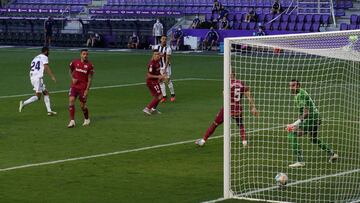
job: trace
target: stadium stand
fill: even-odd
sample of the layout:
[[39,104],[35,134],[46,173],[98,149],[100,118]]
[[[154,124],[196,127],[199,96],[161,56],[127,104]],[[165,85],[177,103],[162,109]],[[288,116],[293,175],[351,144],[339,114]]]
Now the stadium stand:
[[[127,37],[134,31],[140,34],[141,47],[147,48],[151,40],[151,31],[155,18],[161,18],[166,30],[174,26],[179,19],[199,15],[201,19],[205,19],[196,30],[184,29],[184,34],[202,38],[211,26],[218,27],[218,21],[219,13],[212,13],[213,1],[203,0],[108,0],[100,6],[93,6],[93,0],[15,0],[0,9],[0,44],[25,45],[41,45],[43,38],[43,22],[49,16],[53,16],[55,21],[54,30],[54,46],[82,46],[88,37],[88,32],[95,32],[101,34],[104,40],[103,46],[114,47],[127,47]],[[331,16],[326,9],[331,1],[323,0],[320,7],[312,1],[298,0],[281,0],[281,14],[272,15],[271,10],[273,0],[222,0],[218,1],[229,11],[227,15],[231,30],[219,30],[220,40],[228,36],[251,36],[262,25],[267,35],[309,32],[318,32],[331,23]],[[351,0],[338,0],[333,3],[336,16],[344,16],[346,10],[353,8],[354,4]],[[360,17],[355,14],[350,17],[350,23],[340,23],[339,30],[359,29]],[[256,16],[251,22],[244,22],[246,14],[250,8],[255,8]],[[69,33],[69,24],[80,24],[82,29]]]

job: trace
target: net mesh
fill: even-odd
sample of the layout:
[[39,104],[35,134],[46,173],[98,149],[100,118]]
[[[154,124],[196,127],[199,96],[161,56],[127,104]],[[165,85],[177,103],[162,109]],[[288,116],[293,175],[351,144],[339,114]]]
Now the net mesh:
[[[230,122],[230,192],[235,197],[277,201],[296,202],[350,202],[360,199],[360,68],[360,31],[352,31],[301,35],[261,37],[230,39],[230,73],[235,74],[235,78],[245,83],[254,99],[256,107],[260,114],[258,117],[251,115],[246,95],[239,101],[243,108],[243,120],[248,144],[245,148],[242,143],[240,128],[233,117]],[[297,160],[285,129],[286,124],[294,123],[299,117],[300,113],[295,104],[295,96],[290,92],[289,83],[292,79],[298,80],[302,88],[307,91],[319,111],[321,123],[317,131],[317,138],[339,155],[339,159],[333,163],[329,163],[330,153],[320,148],[309,132],[296,138],[303,155],[305,166],[297,168],[288,167]],[[274,178],[280,171],[288,175],[289,181],[285,187],[279,187]],[[232,95],[224,95],[230,98]]]

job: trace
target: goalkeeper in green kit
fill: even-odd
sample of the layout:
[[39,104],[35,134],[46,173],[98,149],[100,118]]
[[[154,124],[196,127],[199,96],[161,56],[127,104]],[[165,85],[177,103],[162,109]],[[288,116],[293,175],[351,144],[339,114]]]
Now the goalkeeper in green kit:
[[318,111],[313,101],[309,95],[304,89],[300,88],[300,82],[297,80],[292,80],[290,83],[290,87],[291,93],[295,95],[295,100],[296,106],[299,110],[300,115],[298,119],[293,124],[288,124],[286,129],[288,133],[288,137],[290,142],[292,146],[293,152],[296,158],[296,162],[288,167],[301,167],[305,165],[302,152],[297,141],[297,137],[302,135],[308,133],[313,144],[317,144],[322,150],[326,151],[329,157],[329,162],[331,163],[337,159],[338,155],[326,144],[321,141],[318,137],[318,132],[321,122],[320,116]]

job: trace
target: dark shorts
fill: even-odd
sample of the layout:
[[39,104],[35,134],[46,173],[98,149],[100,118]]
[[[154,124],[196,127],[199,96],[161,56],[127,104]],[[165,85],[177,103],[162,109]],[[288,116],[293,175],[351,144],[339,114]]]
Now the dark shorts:
[[151,95],[155,97],[156,95],[156,97],[161,95],[161,90],[158,82],[156,81],[147,81],[147,86],[149,89],[151,93]]
[[46,32],[45,36],[46,34],[46,37],[52,37],[53,33],[51,32]]
[[72,96],[76,98],[79,96],[79,100],[83,103],[86,103],[87,99],[88,98],[84,97],[84,95],[85,89],[80,89],[72,87],[71,87],[69,92],[69,96]]

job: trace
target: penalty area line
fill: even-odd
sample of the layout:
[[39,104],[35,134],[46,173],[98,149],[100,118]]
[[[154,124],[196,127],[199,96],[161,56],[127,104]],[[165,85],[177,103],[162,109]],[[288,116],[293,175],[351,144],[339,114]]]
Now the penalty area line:
[[[168,147],[178,145],[192,143],[193,143],[197,140],[186,140],[188,141],[183,141],[165,144],[157,145],[146,147],[127,150],[113,152],[107,153],[98,154],[80,157],[76,157],[72,158],[57,160],[45,162],[36,163],[10,167],[0,169],[0,172],[12,171],[14,170],[28,168],[41,166],[58,164],[59,163],[71,162],[75,161],[91,159],[116,155],[143,151]],[[256,129],[248,132],[250,133],[248,134],[261,131],[274,129],[279,128],[284,126],[278,126],[276,127],[260,129]],[[218,139],[224,137],[221,135],[219,136],[210,137],[209,139],[213,140],[214,139]]]

